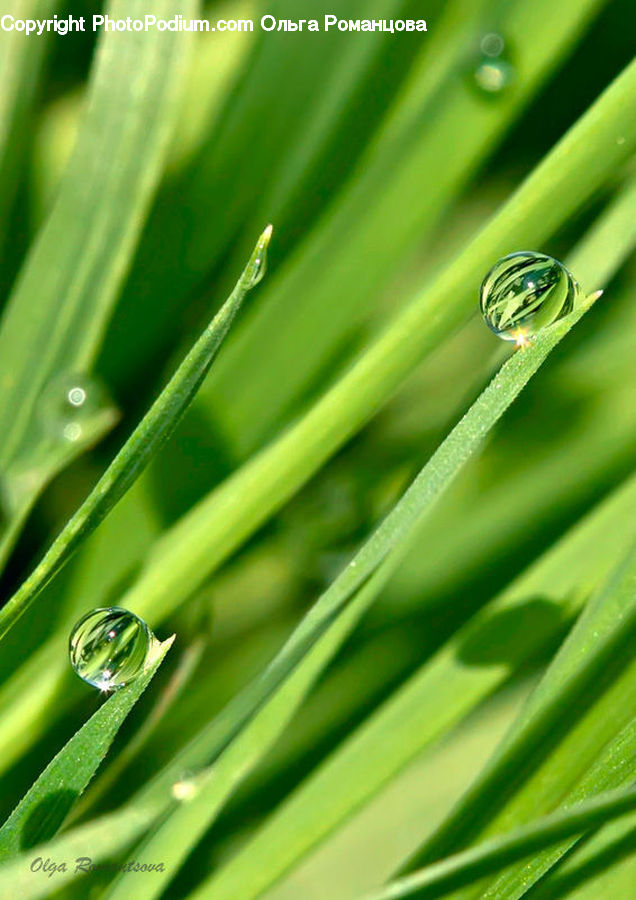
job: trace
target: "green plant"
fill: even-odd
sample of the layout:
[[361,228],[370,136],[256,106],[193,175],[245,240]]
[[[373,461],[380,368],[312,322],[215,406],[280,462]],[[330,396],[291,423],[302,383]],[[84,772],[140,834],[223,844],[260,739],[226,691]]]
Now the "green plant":
[[[543,898],[608,896],[629,900],[633,873],[636,682],[632,657],[636,604],[633,522],[636,509],[633,329],[636,181],[634,175],[636,63],[623,60],[620,17],[632,12],[626,1],[432,2],[427,34],[200,33],[165,31],[100,33],[87,82],[79,38],[52,36],[0,35],[0,240],[15,252],[0,267],[8,291],[0,322],[0,563],[3,568],[0,669],[1,895],[212,898],[369,897]],[[501,255],[530,248],[561,257],[583,287],[574,310],[516,353],[503,350],[477,316],[479,282]],[[177,641],[164,661],[168,640],[138,679],[99,704],[68,666],[68,634],[80,614],[107,605],[125,606]],[[196,2],[110,0],[109,16],[259,19],[263,11],[241,0],[199,10]],[[115,397],[72,425],[59,424],[58,379],[90,375],[105,379]],[[510,82],[488,97],[473,77],[480,36],[495,31],[505,36]],[[412,18],[409,2],[338,3],[337,17]],[[15,17],[52,15],[57,3],[12,2]],[[567,109],[584,72],[590,80],[588,109]],[[298,19],[299,6],[278,0],[273,16]],[[30,869],[35,859],[69,863],[45,873]],[[587,60],[594,40],[603,66],[591,76]],[[74,874],[77,856],[98,866],[88,877]],[[129,859],[154,865],[149,871],[126,869]]]

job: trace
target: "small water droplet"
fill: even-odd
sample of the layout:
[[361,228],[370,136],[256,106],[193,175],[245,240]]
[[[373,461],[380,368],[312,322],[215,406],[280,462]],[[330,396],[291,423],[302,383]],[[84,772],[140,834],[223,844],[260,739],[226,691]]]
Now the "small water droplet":
[[490,32],[483,35],[480,41],[476,59],[472,66],[472,81],[483,94],[497,95],[513,82],[515,74],[515,70],[507,54],[505,40],[499,33]]
[[70,661],[77,675],[84,681],[102,691],[110,691],[122,687],[132,681],[143,672],[156,641],[152,632],[144,621],[130,611],[117,607],[95,609],[80,619],[72,630],[69,643]]
[[480,290],[480,308],[486,323],[498,337],[524,346],[543,328],[555,322],[571,312],[581,289],[571,274],[562,263],[550,256],[532,251],[522,251],[505,256],[494,265],[483,280]]
[[243,274],[242,282],[245,289],[250,290],[260,283],[266,273],[267,263],[267,252],[273,230],[272,226],[269,224],[262,234],[258,241],[246,268]]
[[45,387],[39,399],[37,412],[40,425],[48,437],[56,441],[75,443],[84,438],[99,415],[112,406],[107,390],[99,380],[82,374],[63,373],[53,378]]
[[622,145],[625,143],[626,139],[624,136],[618,136],[617,135],[616,140],[617,145]]

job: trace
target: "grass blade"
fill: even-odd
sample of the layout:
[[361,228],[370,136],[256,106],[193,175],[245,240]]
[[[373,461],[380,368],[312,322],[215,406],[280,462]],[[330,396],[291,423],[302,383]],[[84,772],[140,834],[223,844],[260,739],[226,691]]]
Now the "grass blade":
[[562,634],[567,622],[576,615],[588,593],[602,583],[630,545],[636,500],[636,476],[599,508],[469,622],[366,721],[282,805],[253,839],[210,879],[210,892],[219,900],[232,897],[239,888],[249,896],[256,896],[276,881],[374,795],[426,747],[446,734],[525,663]]
[[[220,755],[208,774],[203,777],[193,800],[167,818],[145,845],[146,853],[154,858],[165,854],[172,861],[166,875],[136,878],[135,893],[145,898],[154,897],[205,832],[232,791],[281,732],[316,679],[400,561],[417,524],[448,485],[549,354],[595,299],[589,298],[569,316],[543,332],[528,351],[513,355],[432,457],[393,510],[331,586],[314,605],[261,677],[231,704],[191,746],[186,748],[149,791],[178,780],[180,771],[188,770]],[[117,882],[111,898],[124,898],[130,891],[129,878],[125,873]]]
[[[0,35],[0,243],[4,235],[6,217],[19,179],[20,156],[30,110],[34,98],[45,47],[46,39],[33,41],[23,34],[16,31],[9,32],[3,31]],[[5,6],[3,12],[18,18],[46,18],[56,7],[56,0],[13,0]]]
[[207,373],[247,292],[256,285],[264,273],[267,248],[270,240],[272,229],[269,225],[259,239],[249,260],[231,295],[181,364],[168,384],[116,456],[87,498],[53,543],[37,567],[0,612],[0,639],[7,632],[70,557],[79,545],[96,527],[139,476],[151,458],[170,436]]
[[[151,609],[154,616],[164,616],[201,586],[212,570],[291,497],[327,459],[373,415],[436,342],[460,323],[475,300],[475,289],[490,264],[501,255],[522,246],[536,246],[572,212],[573,206],[598,187],[622,158],[625,145],[636,142],[636,124],[621,146],[614,139],[616,129],[625,127],[624,106],[636,92],[636,62],[629,67],[547,157],[512,198],[450,267],[424,292],[360,358],[347,374],[295,425],[246,464],[217,489],[209,493],[159,541],[134,586],[127,594],[124,605],[143,613]],[[618,234],[616,240],[629,242],[629,236]]]
[[612,791],[581,803],[570,809],[540,819],[521,829],[434,864],[421,871],[392,883],[370,896],[368,900],[400,900],[405,897],[414,900],[433,900],[486,875],[501,871],[508,864],[520,860],[561,840],[581,833],[624,815],[636,808],[636,787],[626,790]]
[[[590,603],[570,634],[498,752],[463,800],[433,836],[415,855],[408,868],[426,865],[467,845],[481,834],[505,830],[553,809],[573,794],[576,799],[616,786],[613,780],[625,777],[621,767],[602,765],[597,760],[635,714],[636,700],[629,643],[636,627],[636,596],[633,591],[636,574],[636,551],[632,550],[605,587]],[[498,880],[495,897],[519,896],[513,892],[516,873],[513,869],[508,886]],[[523,882],[525,889],[539,873],[524,872]],[[480,891],[488,893],[482,884]]]
[[75,801],[85,789],[108,750],[122,723],[151,680],[173,642],[173,638],[157,646],[145,672],[135,681],[110,697],[67,743],[52,761],[0,829],[0,861],[53,836],[62,824]]
[[[187,37],[156,29],[149,33],[105,33],[100,44],[83,125],[53,210],[27,258],[5,310],[0,327],[0,468],[6,476],[14,462],[30,454],[32,444],[39,441],[35,411],[38,398],[50,379],[59,373],[85,371],[91,367],[161,172],[172,129],[190,43]],[[196,1],[154,0],[153,10],[159,17],[191,12]],[[150,12],[140,0],[113,0],[108,14],[116,18]],[[25,38],[26,42],[37,46],[41,38]],[[40,477],[32,493],[40,491],[44,479]],[[57,459],[52,471],[60,470]]]
[[[13,857],[0,864],[0,897],[19,897],[23,900],[37,900],[56,892],[67,883],[78,878],[75,868],[75,860],[88,857],[95,861],[97,857],[93,852],[93,848],[99,848],[99,859],[106,859],[115,855],[140,836],[156,818],[161,807],[149,805],[135,810],[125,809],[98,818],[87,824],[66,832],[49,842],[37,845],[28,850]],[[45,876],[49,873],[34,873],[30,867],[38,857],[43,860],[67,861],[67,871],[56,870],[54,879]]]
[[557,868],[542,879],[526,894],[528,900],[559,900],[565,896],[578,900],[596,900],[600,897],[610,896],[629,900],[635,880],[636,860],[633,850],[636,845],[636,815],[631,815],[602,829],[587,840],[580,841],[575,848]]
[[[420,99],[432,77],[424,65],[406,85],[401,103],[354,172],[350,186],[282,271],[271,279],[262,302],[243,322],[228,344],[228,351],[199,401],[240,459],[257,449],[281,422],[286,422],[296,402],[320,385],[320,374],[361,329],[397,264],[423,242],[445,209],[453,201],[599,7],[598,0],[514,0],[493,11],[491,4],[471,3],[469,13],[462,4],[462,26],[449,32],[437,21],[429,38],[442,41],[454,64],[428,103]],[[518,73],[514,88],[498,99],[495,109],[468,85],[462,69],[466,67],[466,49],[485,21],[515,46]],[[448,301],[457,316],[465,317],[468,308],[459,292]],[[460,18],[456,3],[444,10],[451,20]],[[446,147],[455,147],[451,160],[447,158]],[[426,197],[426,202],[410,202],[412,197]],[[426,44],[423,56],[434,50]]]

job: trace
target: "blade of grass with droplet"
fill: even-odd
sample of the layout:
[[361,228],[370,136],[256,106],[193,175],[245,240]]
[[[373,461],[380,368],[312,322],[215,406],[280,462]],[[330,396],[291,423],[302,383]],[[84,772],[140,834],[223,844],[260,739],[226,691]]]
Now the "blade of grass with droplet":
[[151,458],[170,436],[199,387],[210,367],[246,294],[261,280],[265,271],[267,249],[273,229],[269,225],[259,239],[248,262],[231,295],[185,358],[156,401],[125,443],[89,495],[55,540],[41,561],[0,612],[0,638],[6,633],[70,557],[81,543],[96,527],[136,480]]
[[[318,677],[401,560],[404,548],[417,524],[481,444],[483,439],[550,353],[594,301],[591,296],[571,314],[539,335],[531,348],[510,358],[439,448],[391,512],[332,585],[312,607],[267,670],[189,745],[148,790],[165,790],[166,781],[176,781],[182,771],[202,764],[201,751],[210,759],[218,756],[209,773],[202,777],[195,797],[165,820],[143,846],[148,858],[166,858],[172,862],[167,872],[149,879],[143,875],[135,881],[136,896],[154,898],[210,825],[231,793],[282,731]],[[131,889],[129,877],[124,873],[113,888],[112,898],[124,898]]]
[[[199,587],[219,563],[232,552],[306,482],[315,471],[383,405],[426,353],[462,319],[456,317],[456,297],[473,298],[486,270],[500,255],[524,245],[535,246],[562,222],[604,181],[623,157],[623,148],[636,142],[636,123],[623,144],[615,144],[616,129],[623,126],[625,105],[636,92],[636,62],[617,79],[536,169],[512,198],[448,268],[397,318],[385,333],[372,344],[345,375],[297,423],[204,498],[158,541],[136,583],[126,595],[125,606],[162,618]],[[631,237],[618,232],[616,240],[630,245]]]
[[530,825],[433,864],[423,870],[389,884],[384,888],[369,896],[369,900],[399,900],[409,898],[413,900],[432,900],[447,895],[450,891],[468,884],[481,877],[501,870],[507,865],[566,838],[577,835],[631,812],[636,806],[636,788],[608,792],[589,800],[576,804],[573,808],[533,821]]
[[[632,549],[605,586],[589,603],[497,753],[455,810],[408,863],[409,869],[426,865],[479,839],[521,825],[535,816],[551,811],[574,796],[589,795],[612,786],[612,779],[624,777],[621,767],[599,766],[596,776],[592,768],[605,749],[633,719],[636,712],[636,665],[631,647],[636,627],[636,550]],[[490,896],[491,886],[498,898],[517,896],[521,884],[524,890],[538,877],[544,861],[539,859],[534,873],[514,869],[494,883],[462,892],[461,897]]]
[[153,677],[175,638],[171,638],[156,647],[144,673],[135,681],[120,690],[107,700],[64,746],[41,775],[0,829],[0,860],[4,860],[21,851],[51,838],[58,830],[76,800],[85,789],[106,754],[122,723]]
[[83,817],[87,809],[94,805],[110,791],[128,765],[140,755],[162,721],[168,717],[186,688],[191,688],[192,678],[200,662],[205,646],[205,639],[198,639],[185,648],[170,679],[158,697],[156,702],[137,731],[120,752],[117,757],[100,778],[85,795],[72,814],[70,821],[74,821],[76,817]]
[[[598,0],[517,0],[481,10],[481,16],[515,48],[516,80],[496,97],[484,97],[469,80],[469,24],[478,35],[479,3],[475,12],[465,13],[463,26],[450,38],[444,29],[445,50],[454,56],[454,65],[429,105],[414,105],[409,90],[419,97],[429,77],[425,67],[421,70],[402,101],[412,114],[407,127],[396,111],[397,129],[389,128],[362,159],[352,181],[352,187],[302,245],[297,254],[269,284],[260,303],[231,338],[225,358],[206,385],[199,404],[228,443],[242,460],[271,436],[273,428],[288,418],[294,403],[321,385],[320,375],[374,309],[374,302],[404,256],[416,249],[438,219],[600,7]],[[472,312],[471,298],[458,290],[444,305],[447,333]],[[457,7],[450,5],[447,14],[454,19]],[[438,39],[437,30],[432,30],[426,41]]]
[[[194,545],[202,544],[196,558],[196,575],[215,563],[214,546],[207,543],[211,536],[213,542],[226,526],[229,512],[221,496],[218,506],[210,501],[209,506],[212,519],[205,529],[202,524],[191,537],[193,542],[184,539],[179,541],[180,551],[179,558],[187,559]],[[161,609],[157,611],[157,597],[153,595],[147,582],[143,591],[133,591],[126,601],[126,605],[143,604],[146,597],[145,609],[138,606],[138,611],[149,617],[155,623],[192,591],[187,579],[171,584],[171,591],[169,595],[163,592],[164,580],[170,579],[170,570],[167,566],[152,582],[153,586],[160,591]],[[613,205],[590,230],[593,235],[600,229],[604,235],[608,229],[607,222],[611,225],[615,248],[629,245],[631,231],[623,227],[623,214],[617,216]],[[271,478],[276,478],[276,466],[270,461],[259,470],[249,488],[239,482],[238,492],[242,502]],[[10,761],[16,747],[21,746],[25,734],[21,727],[16,731],[12,727],[0,730],[1,745],[5,747],[1,758]],[[593,274],[597,265],[600,271],[605,265],[603,254],[596,246],[596,242],[586,238],[588,271],[591,283],[595,280]],[[335,405],[316,428],[316,434],[321,434],[337,413]],[[14,710],[13,723],[23,721],[22,704]],[[42,698],[42,685],[38,683],[31,692]],[[302,446],[298,445],[293,455],[302,452]],[[277,454],[279,466],[283,464],[283,458]],[[622,202],[619,196],[618,205]],[[102,552],[97,548],[98,555]]]
[[[605,579],[630,545],[636,504],[636,476],[601,505],[460,630],[333,753],[282,805],[253,839],[210,879],[209,886],[217,899],[231,898],[238,887],[252,897],[271,885],[349,817],[430,744],[438,740],[536,654],[556,640],[580,608],[587,595]],[[504,645],[508,649],[505,656],[497,654]]]
[[[0,322],[0,470],[5,477],[14,461],[28,455],[35,438],[34,409],[39,395],[53,374],[87,370],[93,361],[139,235],[154,190],[160,176],[171,133],[191,42],[188,36],[155,29],[147,34],[102,32],[82,127],[53,209],[24,264]],[[195,10],[195,0],[153,0],[152,11],[161,17]],[[114,0],[108,12],[113,18],[150,12],[147,2]],[[42,475],[34,484],[33,495],[37,494],[46,478]],[[26,499],[17,514],[23,517],[30,500]],[[5,540],[1,549],[6,558],[11,543]],[[48,476],[61,468],[57,457]],[[33,35],[25,40],[37,44],[43,38]],[[17,530],[8,529],[13,540]]]

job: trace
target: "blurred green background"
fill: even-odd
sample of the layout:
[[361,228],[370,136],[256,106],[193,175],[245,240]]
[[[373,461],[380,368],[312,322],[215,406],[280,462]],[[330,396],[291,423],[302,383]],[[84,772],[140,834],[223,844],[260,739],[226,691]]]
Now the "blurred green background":
[[[302,1],[277,0],[267,6],[241,1],[206,5],[206,17],[321,19],[326,12],[345,18],[427,19],[427,33],[270,33],[198,35],[167,164],[94,364],[122,416],[106,439],[53,480],[33,510],[2,578],[2,592],[9,596],[74,509],[233,284],[257,235],[270,220],[275,227],[267,278],[250,297],[218,361],[178,432],[93,542],[93,561],[75,560],[50,589],[46,614],[37,605],[12,633],[0,669],[7,680],[77,603],[81,609],[116,601],[132,582],[155,538],[299,416],[346,370],[369,341],[452,259],[632,57],[636,12],[630,0],[425,2],[337,0],[326,8]],[[228,858],[309,772],[438,648],[440,644],[629,475],[636,451],[634,260],[603,285],[605,296],[545,365],[436,509],[399,572],[339,655],[282,739],[237,793],[168,894],[183,897],[211,867]],[[302,614],[383,516],[486,383],[505,351],[479,318],[475,283],[473,314],[430,354],[382,409],[293,497],[215,571],[188,603],[157,626],[160,637],[177,631],[178,646],[122,734],[123,747],[186,652],[195,653],[187,688],[138,756],[96,797],[93,810],[114,807],[161,765],[268,661]],[[448,810],[501,737],[545,660],[537,659],[436,749],[416,762],[267,896],[272,899],[346,897],[385,878]],[[80,120],[96,36],[90,33],[43,41],[39,72],[7,176],[0,260],[0,304],[7,297],[35,234],[52,208]],[[97,699],[78,687],[47,734],[37,732],[2,775],[1,809],[9,810],[71,729],[96,707]],[[630,174],[623,167],[543,246],[529,247],[563,259]],[[479,86],[483,36],[494,32],[504,38],[505,85],[492,91]],[[57,12],[90,15],[99,7],[78,1]]]

